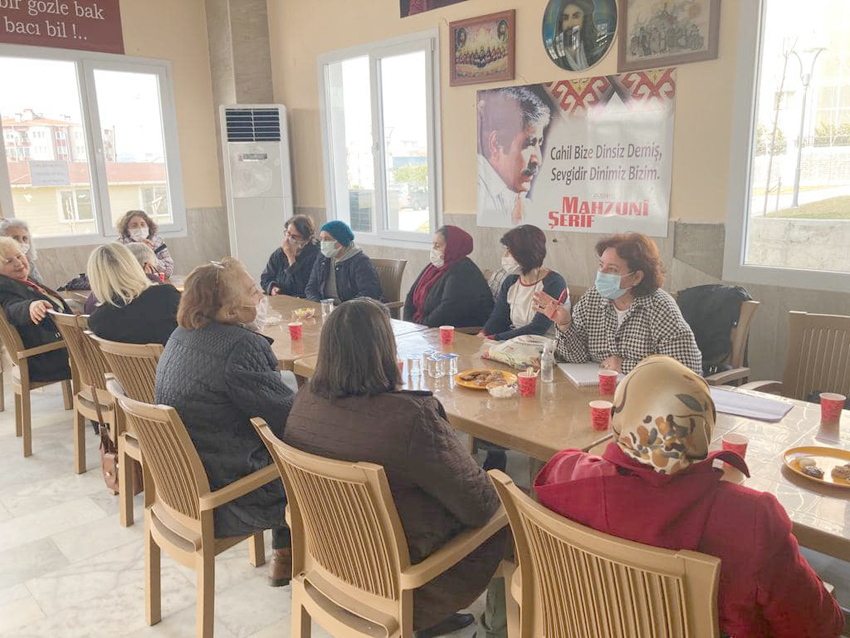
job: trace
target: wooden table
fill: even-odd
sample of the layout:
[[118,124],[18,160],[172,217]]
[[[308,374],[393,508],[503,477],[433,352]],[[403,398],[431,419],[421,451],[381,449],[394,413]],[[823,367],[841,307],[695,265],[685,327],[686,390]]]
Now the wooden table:
[[[605,434],[591,429],[588,402],[598,397],[598,388],[577,388],[557,369],[556,382],[547,383],[538,382],[538,394],[532,398],[493,399],[486,391],[472,390],[457,386],[453,378],[434,379],[426,374],[416,378],[405,377],[405,389],[431,390],[444,406],[452,426],[473,436],[526,454],[545,462],[556,452],[568,447],[585,448],[596,444]],[[456,332],[453,346],[441,347],[439,332],[436,328],[396,336],[399,358],[416,358],[424,351],[433,349],[459,354],[458,371],[473,368],[490,368],[511,370],[506,366],[483,359],[478,355],[485,341],[478,337]],[[316,357],[306,357],[295,362],[294,373],[308,379],[315,368]]]

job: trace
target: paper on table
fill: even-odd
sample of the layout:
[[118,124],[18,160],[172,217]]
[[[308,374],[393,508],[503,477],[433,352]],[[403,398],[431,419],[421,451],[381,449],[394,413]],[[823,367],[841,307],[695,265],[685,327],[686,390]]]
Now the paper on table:
[[[600,368],[599,363],[591,362],[578,364],[572,363],[560,363],[558,366],[572,383],[578,387],[599,386],[599,381],[598,377]],[[620,374],[617,380],[622,380],[624,375]]]
[[779,422],[791,410],[792,405],[786,402],[713,387],[709,389],[717,411],[719,412],[771,422]]

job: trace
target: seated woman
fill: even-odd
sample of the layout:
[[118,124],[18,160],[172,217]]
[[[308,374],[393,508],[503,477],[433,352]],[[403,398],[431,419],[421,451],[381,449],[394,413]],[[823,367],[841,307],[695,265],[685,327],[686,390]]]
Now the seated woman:
[[[29,275],[29,264],[17,241],[9,237],[0,237],[0,303],[9,321],[17,330],[26,348],[31,348],[62,340],[55,326],[47,314],[49,310],[70,314],[71,310],[58,293],[33,281]],[[47,382],[71,379],[68,352],[63,348],[34,356],[28,359],[30,379],[34,381]]]
[[369,258],[354,242],[354,233],[348,225],[341,221],[331,221],[323,225],[320,231],[320,248],[322,256],[316,259],[305,291],[306,297],[314,301],[325,299],[334,299],[342,302],[358,297],[370,297],[377,300],[384,300],[379,278],[374,266]]
[[38,271],[36,263],[37,256],[37,252],[31,238],[31,234],[27,222],[18,219],[10,218],[0,219],[0,236],[10,237],[19,243],[21,251],[27,258],[30,268],[30,273],[29,278],[38,283],[42,283],[42,277]]
[[723,472],[711,465],[717,457],[748,474],[745,462],[733,452],[708,452],[715,420],[715,408],[706,382],[683,365],[667,356],[652,356],[639,363],[617,388],[611,422],[615,438],[601,457],[575,450],[565,450],[553,456],[535,480],[535,491],[543,505],[576,522],[625,539],[672,550],[693,550],[721,558],[718,602],[720,629],[724,635],[745,637],[832,638],[839,636],[845,622],[840,607],[801,555],[787,514],[775,497],[722,479]]
[[307,284],[315,262],[320,253],[319,248],[315,240],[315,226],[312,218],[306,215],[296,215],[285,222],[285,233],[281,246],[272,253],[260,280],[261,287],[265,293],[273,296],[281,294],[297,297],[304,297]]
[[128,248],[120,244],[113,243],[99,246],[90,255],[87,266],[87,272],[93,295],[103,301],[90,313],[89,326],[94,334],[108,340],[130,343],[159,343],[164,346],[177,326],[176,317],[181,294],[170,284],[156,285],[149,280],[142,267]]
[[[322,331],[317,366],[311,381],[298,392],[289,417],[283,440],[306,452],[338,460],[377,463],[384,467],[406,537],[412,563],[420,562],[465,529],[484,525],[500,506],[496,494],[488,478],[457,439],[440,402],[429,392],[398,391],[401,379],[396,362],[396,347],[387,309],[369,298],[345,302],[329,316]],[[413,593],[414,627],[420,637],[446,634],[473,621],[473,617],[452,616],[478,598],[487,586],[505,550],[505,535],[502,531],[443,575]]]
[[166,279],[170,279],[174,269],[174,263],[169,251],[162,238],[157,234],[158,226],[143,210],[130,210],[122,217],[117,224],[119,235],[118,241],[123,244],[127,244],[136,242],[148,245],[154,252],[157,258],[157,271],[164,274]]
[[576,304],[572,312],[557,303],[552,296],[538,293],[534,298],[539,310],[555,321],[557,328],[556,355],[560,360],[571,363],[597,362],[604,368],[628,374],[643,358],[653,354],[665,354],[679,361],[700,375],[702,357],[690,327],[684,319],[674,299],[660,288],[664,279],[658,248],[653,240],[640,233],[626,233],[602,239],[595,247],[600,260],[595,283]]
[[[142,268],[148,280],[156,284],[161,283],[161,278],[156,269],[157,259],[150,247],[142,243],[130,243],[125,246],[132,254]],[[96,295],[92,291],[86,299],[83,306],[83,314],[91,315],[100,303]]]
[[[266,420],[276,436],[282,437],[294,394],[281,381],[277,360],[270,347],[270,340],[250,329],[257,317],[257,307],[265,300],[262,293],[238,259],[225,259],[195,268],[187,278],[178,313],[178,327],[167,343],[157,368],[155,396],[157,403],[174,406],[183,421],[203,463],[213,490],[218,490],[271,463],[271,457],[250,422],[250,418],[259,416]],[[285,495],[281,480],[276,480],[214,511],[215,537],[245,535],[271,528],[274,552],[269,577],[271,586],[284,586],[291,579],[291,556],[289,531],[284,522]]]
[[546,255],[546,240],[544,232],[533,225],[521,225],[505,233],[501,240],[506,252],[502,259],[502,267],[508,274],[503,283],[491,314],[482,331],[483,335],[499,341],[507,340],[520,335],[545,335],[552,328],[552,320],[539,312],[533,297],[534,293],[542,292],[557,299],[567,287],[566,280],[559,274],[542,266]]
[[489,316],[493,306],[492,297],[486,281],[478,267],[468,256],[473,251],[473,238],[457,226],[444,226],[436,231],[430,257],[431,264],[424,269],[410,289],[405,302],[403,319],[432,327],[447,325],[461,327],[482,326]]

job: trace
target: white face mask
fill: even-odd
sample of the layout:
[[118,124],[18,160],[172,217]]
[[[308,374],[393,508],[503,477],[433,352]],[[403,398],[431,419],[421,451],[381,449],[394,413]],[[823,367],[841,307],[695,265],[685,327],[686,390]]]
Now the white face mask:
[[257,304],[255,307],[256,313],[254,320],[246,324],[242,324],[247,328],[259,332],[263,330],[266,326],[268,318],[268,299],[264,296]]
[[130,238],[135,242],[139,242],[144,240],[148,238],[149,232],[147,226],[135,228],[130,230]]
[[518,275],[522,273],[522,268],[514,258],[512,255],[503,256],[501,261],[502,269],[509,275]]
[[28,243],[19,243],[19,248],[21,252],[25,255],[27,255],[30,249],[30,244]]
[[443,267],[445,262],[444,259],[444,254],[437,249],[432,248],[430,252],[430,262],[434,267],[439,268]]
[[320,246],[320,250],[323,256],[330,258],[334,256],[337,251],[336,247],[336,243],[333,239],[329,241],[321,241]]

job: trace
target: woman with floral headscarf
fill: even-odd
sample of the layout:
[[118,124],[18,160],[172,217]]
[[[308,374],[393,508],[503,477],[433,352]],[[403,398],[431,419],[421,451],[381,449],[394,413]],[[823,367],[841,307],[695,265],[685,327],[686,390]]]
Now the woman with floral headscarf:
[[711,464],[718,457],[749,475],[745,462],[733,452],[708,452],[716,413],[706,382],[690,370],[668,356],[652,356],[639,363],[617,388],[612,415],[614,438],[601,457],[569,449],[556,454],[538,475],[534,486],[541,503],[562,515],[588,527],[626,539],[658,547],[699,551],[722,559],[718,600],[720,631],[734,637],[830,638],[839,636],[845,623],[840,607],[800,553],[788,515],[774,496],[721,480],[722,472]]

